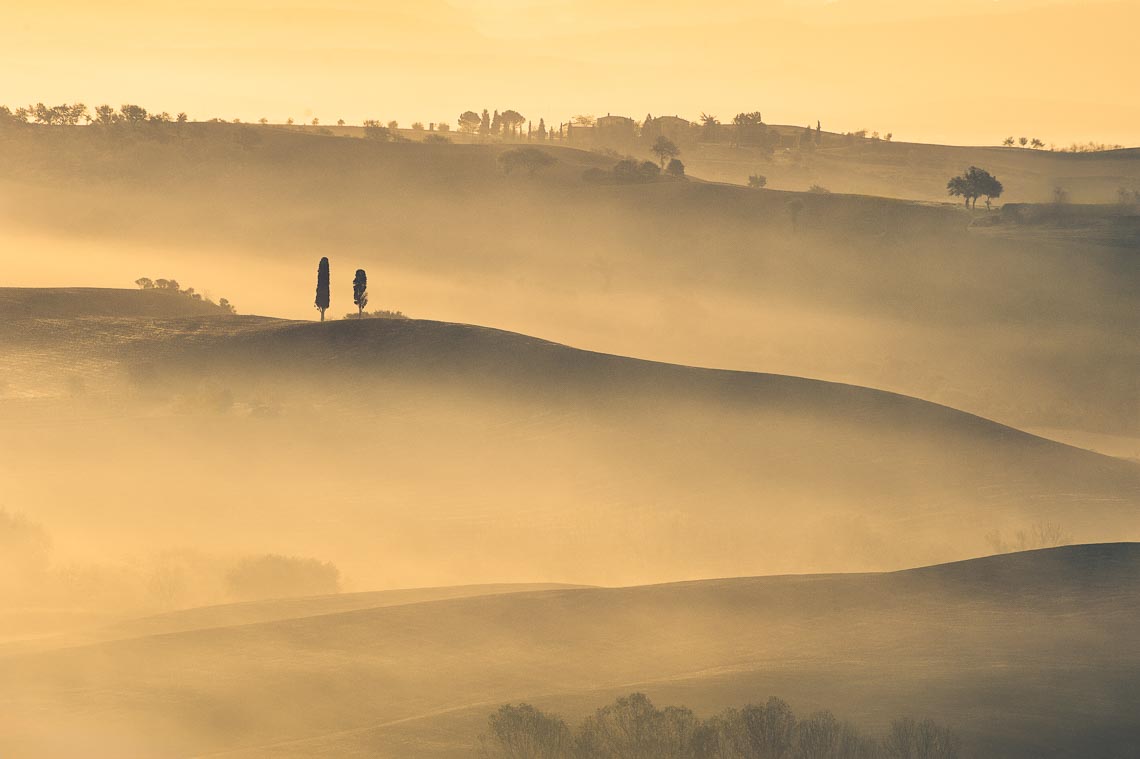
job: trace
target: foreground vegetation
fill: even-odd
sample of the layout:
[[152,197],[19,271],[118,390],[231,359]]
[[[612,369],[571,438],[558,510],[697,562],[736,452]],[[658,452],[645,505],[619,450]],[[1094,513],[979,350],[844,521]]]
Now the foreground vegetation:
[[961,755],[960,740],[948,729],[929,720],[918,721],[908,717],[895,720],[882,738],[864,735],[852,723],[839,720],[829,711],[816,712],[800,720],[785,701],[772,697],[763,705],[750,704],[703,720],[685,707],[656,708],[645,694],[635,692],[597,710],[573,731],[560,716],[541,711],[528,704],[504,705],[488,719],[488,732],[480,737],[481,755],[487,759],[955,759]]

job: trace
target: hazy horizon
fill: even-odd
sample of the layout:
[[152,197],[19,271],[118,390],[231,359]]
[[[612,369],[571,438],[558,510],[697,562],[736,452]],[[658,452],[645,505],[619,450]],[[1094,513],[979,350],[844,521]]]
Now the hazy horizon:
[[0,48],[0,320],[0,755],[5,759],[349,759],[1118,759],[1140,747],[1140,147],[1140,114],[1133,55],[1140,3],[1057,0],[628,0],[232,0],[6,0]]
[[138,103],[155,111],[186,112],[193,118],[347,121],[451,122],[464,110],[515,108],[532,120],[558,124],[578,114],[679,115],[695,120],[703,111],[729,121],[736,112],[760,110],[769,124],[822,125],[826,131],[888,131],[901,141],[994,146],[1007,136],[1031,136],[1062,148],[1073,142],[1140,145],[1140,101],[1120,96],[1134,87],[1129,40],[1140,19],[1136,3],[1033,0],[914,3],[900,0],[813,0],[755,3],[734,0],[716,5],[594,2],[502,0],[484,2],[435,0],[393,7],[355,0],[329,5],[242,0],[221,8],[120,0],[95,7],[70,0],[49,0],[11,9],[0,64],[21,75],[6,85],[3,99],[13,106],[33,102]]

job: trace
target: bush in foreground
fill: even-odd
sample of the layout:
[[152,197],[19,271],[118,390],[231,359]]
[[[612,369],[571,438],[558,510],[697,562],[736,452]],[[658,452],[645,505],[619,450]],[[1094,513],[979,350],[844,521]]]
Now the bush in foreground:
[[504,705],[488,719],[488,732],[480,737],[481,755],[487,759],[957,759],[960,751],[958,738],[949,730],[929,720],[917,721],[908,717],[894,721],[882,740],[861,733],[854,724],[840,720],[826,710],[798,719],[786,701],[772,697],[763,705],[750,704],[703,720],[685,707],[656,708],[645,694],[633,693],[599,709],[573,731],[561,717],[543,712],[528,704]]

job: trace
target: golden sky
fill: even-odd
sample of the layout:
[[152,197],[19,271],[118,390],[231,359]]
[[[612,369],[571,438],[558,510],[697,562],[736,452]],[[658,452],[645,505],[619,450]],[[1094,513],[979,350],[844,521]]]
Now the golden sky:
[[727,0],[715,3],[668,0],[333,0],[329,2],[108,0],[0,0],[0,102],[137,102],[154,110],[185,111],[195,118],[363,120],[450,121],[465,109],[510,108],[553,123],[579,113],[676,114],[694,118],[704,110],[727,120],[739,110],[761,110],[769,123],[815,124],[840,132],[867,127],[904,140],[993,144],[1008,134],[1035,136],[1060,146],[1076,140],[1140,145],[1140,124],[1135,37],[1140,24],[1140,0],[1101,3],[1054,0]]

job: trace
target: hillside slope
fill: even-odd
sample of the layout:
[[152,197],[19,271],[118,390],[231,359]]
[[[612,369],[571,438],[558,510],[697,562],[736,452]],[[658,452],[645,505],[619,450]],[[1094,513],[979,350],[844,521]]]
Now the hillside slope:
[[[0,367],[8,378],[3,470],[12,477],[11,499],[52,531],[61,547],[83,551],[188,544],[215,550],[262,550],[328,557],[372,587],[511,581],[634,583],[676,578],[788,571],[878,569],[957,558],[1044,526],[1085,541],[1140,537],[1133,516],[1140,497],[1140,466],[1045,440],[938,404],[866,388],[786,376],[682,367],[590,352],[494,329],[419,320],[347,320],[322,324],[240,316],[155,319],[148,317],[0,320]],[[53,489],[38,488],[38,476],[60,479]],[[162,493],[162,510],[149,509],[150,493]]]
[[757,577],[613,589],[568,589],[453,599],[131,639],[33,655],[0,658],[0,749],[19,756],[68,756],[81,744],[98,756],[377,756],[468,757],[487,714],[501,702],[527,700],[575,719],[616,694],[642,689],[660,703],[683,703],[703,713],[780,694],[798,710],[825,707],[874,730],[901,714],[932,716],[952,727],[979,756],[1028,757],[1124,756],[1140,735],[1135,679],[1140,671],[1133,631],[1140,618],[1140,545],[1080,545],[886,574]]
[[57,284],[62,270],[72,281],[121,287],[141,275],[174,277],[227,294],[244,311],[310,318],[313,268],[321,255],[332,257],[334,317],[353,310],[347,287],[356,267],[371,272],[374,306],[441,320],[493,325],[602,351],[678,363],[817,377],[923,397],[1015,425],[1140,437],[1135,316],[1140,309],[1140,264],[1131,217],[1065,227],[1019,223],[979,226],[1005,216],[969,213],[955,204],[929,204],[854,195],[793,193],[693,182],[595,186],[580,179],[584,168],[608,166],[614,159],[568,148],[548,148],[559,162],[536,176],[503,175],[495,159],[507,146],[392,144],[224,124],[201,124],[165,132],[32,129],[1,135],[3,244],[39,253],[14,261],[9,277],[25,284]]

